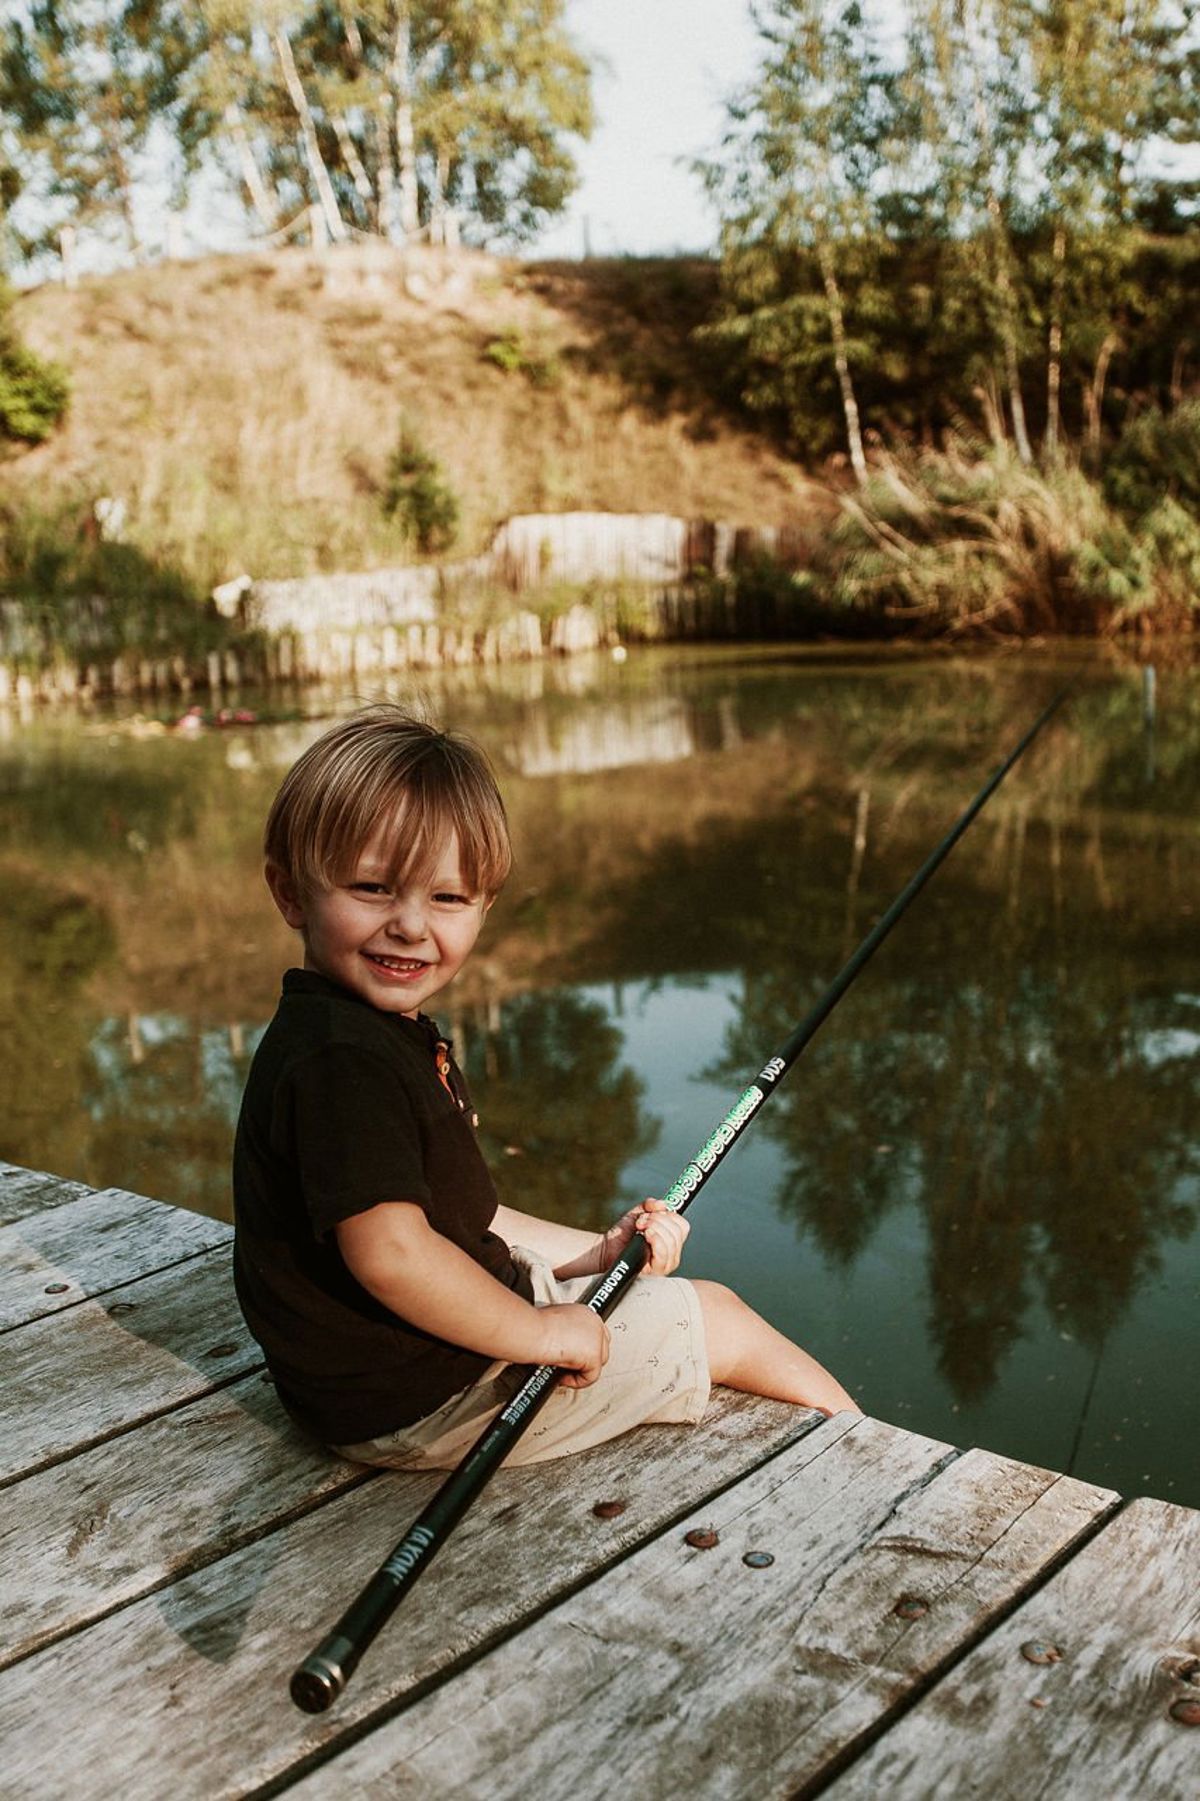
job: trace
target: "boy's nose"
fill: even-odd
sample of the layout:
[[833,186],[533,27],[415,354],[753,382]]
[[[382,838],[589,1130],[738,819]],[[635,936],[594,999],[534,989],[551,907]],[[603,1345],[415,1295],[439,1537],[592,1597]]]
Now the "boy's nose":
[[403,899],[397,902],[388,921],[388,933],[409,942],[415,942],[425,937],[427,932],[427,923],[425,909],[418,901]]

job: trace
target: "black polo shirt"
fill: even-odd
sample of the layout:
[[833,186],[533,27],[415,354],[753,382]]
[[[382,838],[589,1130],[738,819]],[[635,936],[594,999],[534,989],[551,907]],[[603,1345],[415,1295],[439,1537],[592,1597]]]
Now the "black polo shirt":
[[477,1144],[461,1072],[450,1066],[458,1098],[440,1080],[433,1056],[439,1033],[433,1021],[386,1014],[315,971],[289,970],[278,1008],[254,1056],[242,1104],[234,1150],[235,1280],[240,1306],[288,1408],[314,1433],[328,1443],[352,1443],[398,1429],[424,1416],[478,1378],[490,1360],[407,1325],[355,1281],[339,1253],[334,1226],[384,1201],[420,1204],[432,1225],[507,1286],[531,1298],[528,1282],[490,1226],[498,1204],[495,1189]]

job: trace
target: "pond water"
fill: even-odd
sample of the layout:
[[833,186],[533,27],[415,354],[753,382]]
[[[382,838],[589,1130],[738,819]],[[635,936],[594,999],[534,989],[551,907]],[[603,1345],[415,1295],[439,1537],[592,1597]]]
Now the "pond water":
[[[666,1188],[1045,703],[1068,681],[1074,690],[694,1205],[687,1270],[725,1280],[834,1369],[872,1414],[962,1445],[976,1443],[1121,1489],[1200,1505],[1197,1326],[1200,1316],[1200,676],[1185,656],[1155,673],[1078,648],[989,658],[797,651],[649,652],[424,681],[425,700],[485,744],[500,770],[514,824],[518,866],[443,1014],[471,1076],[498,1185],[510,1203],[597,1227],[634,1199]],[[350,694],[259,698],[260,724],[182,736],[116,713],[0,718],[0,888],[8,923],[1,960],[0,1153],[10,1160],[228,1217],[227,1161],[242,1079],[295,947],[271,909],[257,867],[260,820],[285,767]]]

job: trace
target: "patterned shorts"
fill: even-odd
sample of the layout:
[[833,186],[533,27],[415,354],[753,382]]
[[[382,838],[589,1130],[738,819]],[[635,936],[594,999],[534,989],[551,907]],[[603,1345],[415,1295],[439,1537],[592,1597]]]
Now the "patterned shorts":
[[[507,1467],[538,1462],[589,1448],[642,1423],[699,1423],[708,1402],[710,1383],[702,1315],[696,1289],[683,1277],[637,1277],[606,1321],[610,1334],[610,1357],[596,1383],[581,1389],[556,1388],[506,1459]],[[333,1449],[350,1460],[405,1470],[453,1468],[522,1385],[524,1369],[497,1361],[473,1384],[424,1418],[389,1435]],[[557,1279],[549,1263],[538,1254],[514,1246],[512,1258],[529,1272],[536,1305],[580,1301],[594,1278]]]

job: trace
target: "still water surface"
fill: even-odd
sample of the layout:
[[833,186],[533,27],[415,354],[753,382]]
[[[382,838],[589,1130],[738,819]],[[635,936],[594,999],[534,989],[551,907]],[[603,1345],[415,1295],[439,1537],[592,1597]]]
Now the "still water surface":
[[[992,659],[661,652],[428,681],[423,692],[440,715],[482,739],[500,770],[513,818],[518,867],[444,1013],[474,1083],[497,1184],[511,1203],[594,1226],[673,1179],[1045,702],[1069,680],[1076,696],[1043,733],[693,1208],[687,1270],[726,1281],[835,1370],[871,1413],[958,1444],[976,1443],[1121,1489],[1200,1505],[1200,968],[1200,675],[1187,659],[1158,668],[1152,718],[1144,672],[1087,650]],[[228,1218],[227,1161],[242,1079],[293,949],[257,873],[259,824],[284,768],[349,696],[304,696],[288,714],[276,697],[255,727],[181,738],[116,715],[0,720],[0,893],[8,923],[1,957],[0,1156],[102,1185],[113,1183]]]

